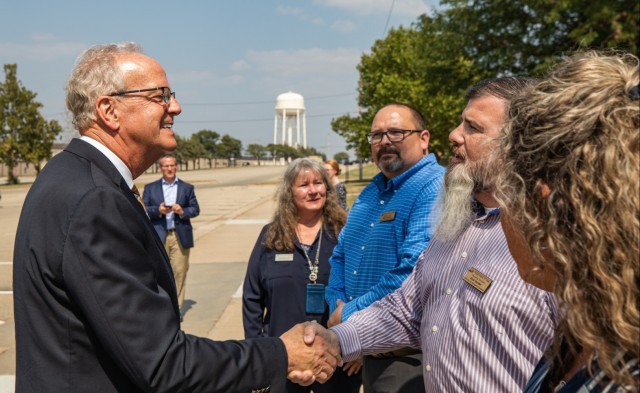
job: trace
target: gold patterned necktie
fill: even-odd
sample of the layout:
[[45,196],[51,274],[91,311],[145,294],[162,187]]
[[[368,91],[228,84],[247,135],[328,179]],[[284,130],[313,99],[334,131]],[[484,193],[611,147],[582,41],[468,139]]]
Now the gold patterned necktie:
[[138,201],[141,205],[145,211],[146,214],[146,208],[144,203],[141,197],[138,189],[135,184],[134,184],[131,190]]

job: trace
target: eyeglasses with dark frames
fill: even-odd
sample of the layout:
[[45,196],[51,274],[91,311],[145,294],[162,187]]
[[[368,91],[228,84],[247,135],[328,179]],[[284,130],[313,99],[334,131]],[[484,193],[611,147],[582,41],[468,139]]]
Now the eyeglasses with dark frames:
[[109,96],[123,96],[127,94],[146,92],[153,91],[161,90],[162,92],[161,98],[165,103],[169,103],[172,97],[175,99],[176,98],[175,93],[171,91],[169,87],[155,87],[157,88],[152,88],[133,90],[123,91],[111,94]]
[[410,134],[415,133],[419,133],[423,131],[423,130],[394,129],[388,129],[386,132],[378,131],[366,134],[367,139],[370,144],[376,144],[381,143],[383,136],[387,136],[388,140],[391,142],[398,142],[402,141],[407,138]]

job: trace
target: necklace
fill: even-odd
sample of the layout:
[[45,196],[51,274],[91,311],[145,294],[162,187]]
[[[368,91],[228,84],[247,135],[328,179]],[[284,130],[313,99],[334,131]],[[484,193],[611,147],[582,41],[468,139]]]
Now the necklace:
[[302,249],[307,260],[310,272],[309,277],[310,281],[315,284],[318,276],[319,260],[319,254],[321,246],[323,230],[322,225],[319,234],[319,239],[315,257],[314,263],[312,263],[306,250],[306,249],[300,240],[300,237],[298,233],[296,233]]

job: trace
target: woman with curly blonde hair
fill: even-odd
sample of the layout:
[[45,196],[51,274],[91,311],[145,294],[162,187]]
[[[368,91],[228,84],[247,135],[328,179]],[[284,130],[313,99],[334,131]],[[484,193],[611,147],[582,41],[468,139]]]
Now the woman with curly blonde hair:
[[510,248],[523,279],[541,288],[555,292],[566,318],[558,327],[554,343],[536,369],[524,392],[609,392],[638,391],[640,347],[639,285],[640,231],[640,95],[638,58],[629,54],[606,54],[590,51],[572,56],[560,63],[548,78],[535,85],[512,103],[501,151],[505,166],[496,192],[507,214],[503,214],[503,224]]
[[[321,163],[304,157],[293,161],[287,169],[276,196],[277,206],[271,223],[265,226],[258,238],[249,260],[243,288],[243,319],[245,338],[278,337],[298,323],[314,320],[326,327],[329,318],[328,307],[324,298],[324,287],[328,282],[330,270],[329,258],[337,242],[338,236],[346,220],[346,213],[340,206],[329,177]],[[286,393],[329,392],[357,393],[360,385],[360,375],[338,368],[329,381],[322,385],[316,382],[309,386],[303,387],[287,381]]]

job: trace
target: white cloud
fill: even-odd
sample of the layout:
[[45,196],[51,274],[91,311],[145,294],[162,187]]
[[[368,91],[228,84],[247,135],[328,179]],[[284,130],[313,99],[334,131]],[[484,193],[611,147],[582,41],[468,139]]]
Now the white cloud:
[[31,38],[35,41],[52,41],[56,39],[56,37],[53,33],[35,33],[31,34]]
[[339,32],[346,33],[352,32],[358,29],[354,22],[350,20],[338,19],[332,23],[331,28]]
[[280,5],[276,7],[276,13],[285,16],[293,15],[294,16],[302,21],[310,23],[316,25],[324,25],[325,21],[321,17],[317,17],[312,15],[310,15],[300,8],[289,6],[284,6]]
[[230,65],[230,69],[233,71],[245,71],[251,69],[251,66],[244,60],[239,60],[234,62]]
[[42,39],[45,35],[39,35],[40,39],[33,43],[0,43],[0,57],[4,58],[13,59],[10,61],[23,60],[32,60],[38,62],[47,62],[68,57],[75,58],[82,51],[88,47],[85,43],[71,42],[51,42],[46,39]]
[[205,86],[209,87],[216,86],[236,86],[245,82],[245,77],[238,73],[233,73],[224,75],[205,70],[185,70],[169,73],[168,78],[171,82],[173,86],[181,86],[184,88],[188,88],[197,86],[201,87]]
[[215,74],[209,71],[191,70],[184,71],[171,72],[169,78],[172,82],[189,83],[209,81],[215,80],[217,77]]
[[356,49],[347,49],[343,48],[333,49],[310,48],[290,51],[281,50],[269,51],[251,51],[247,52],[246,57],[248,63],[253,65],[253,68],[265,73],[271,77],[311,76],[319,74],[326,75],[336,75],[353,73],[361,57],[361,51]]
[[305,12],[301,9],[296,7],[280,5],[276,7],[276,12],[281,15],[301,15]]
[[430,7],[427,3],[435,3],[437,6],[437,0],[395,0],[395,3],[390,0],[314,0],[315,4],[329,7],[340,8],[359,15],[384,14],[388,14],[393,3],[392,15],[398,16],[409,17],[413,18],[430,11]]

